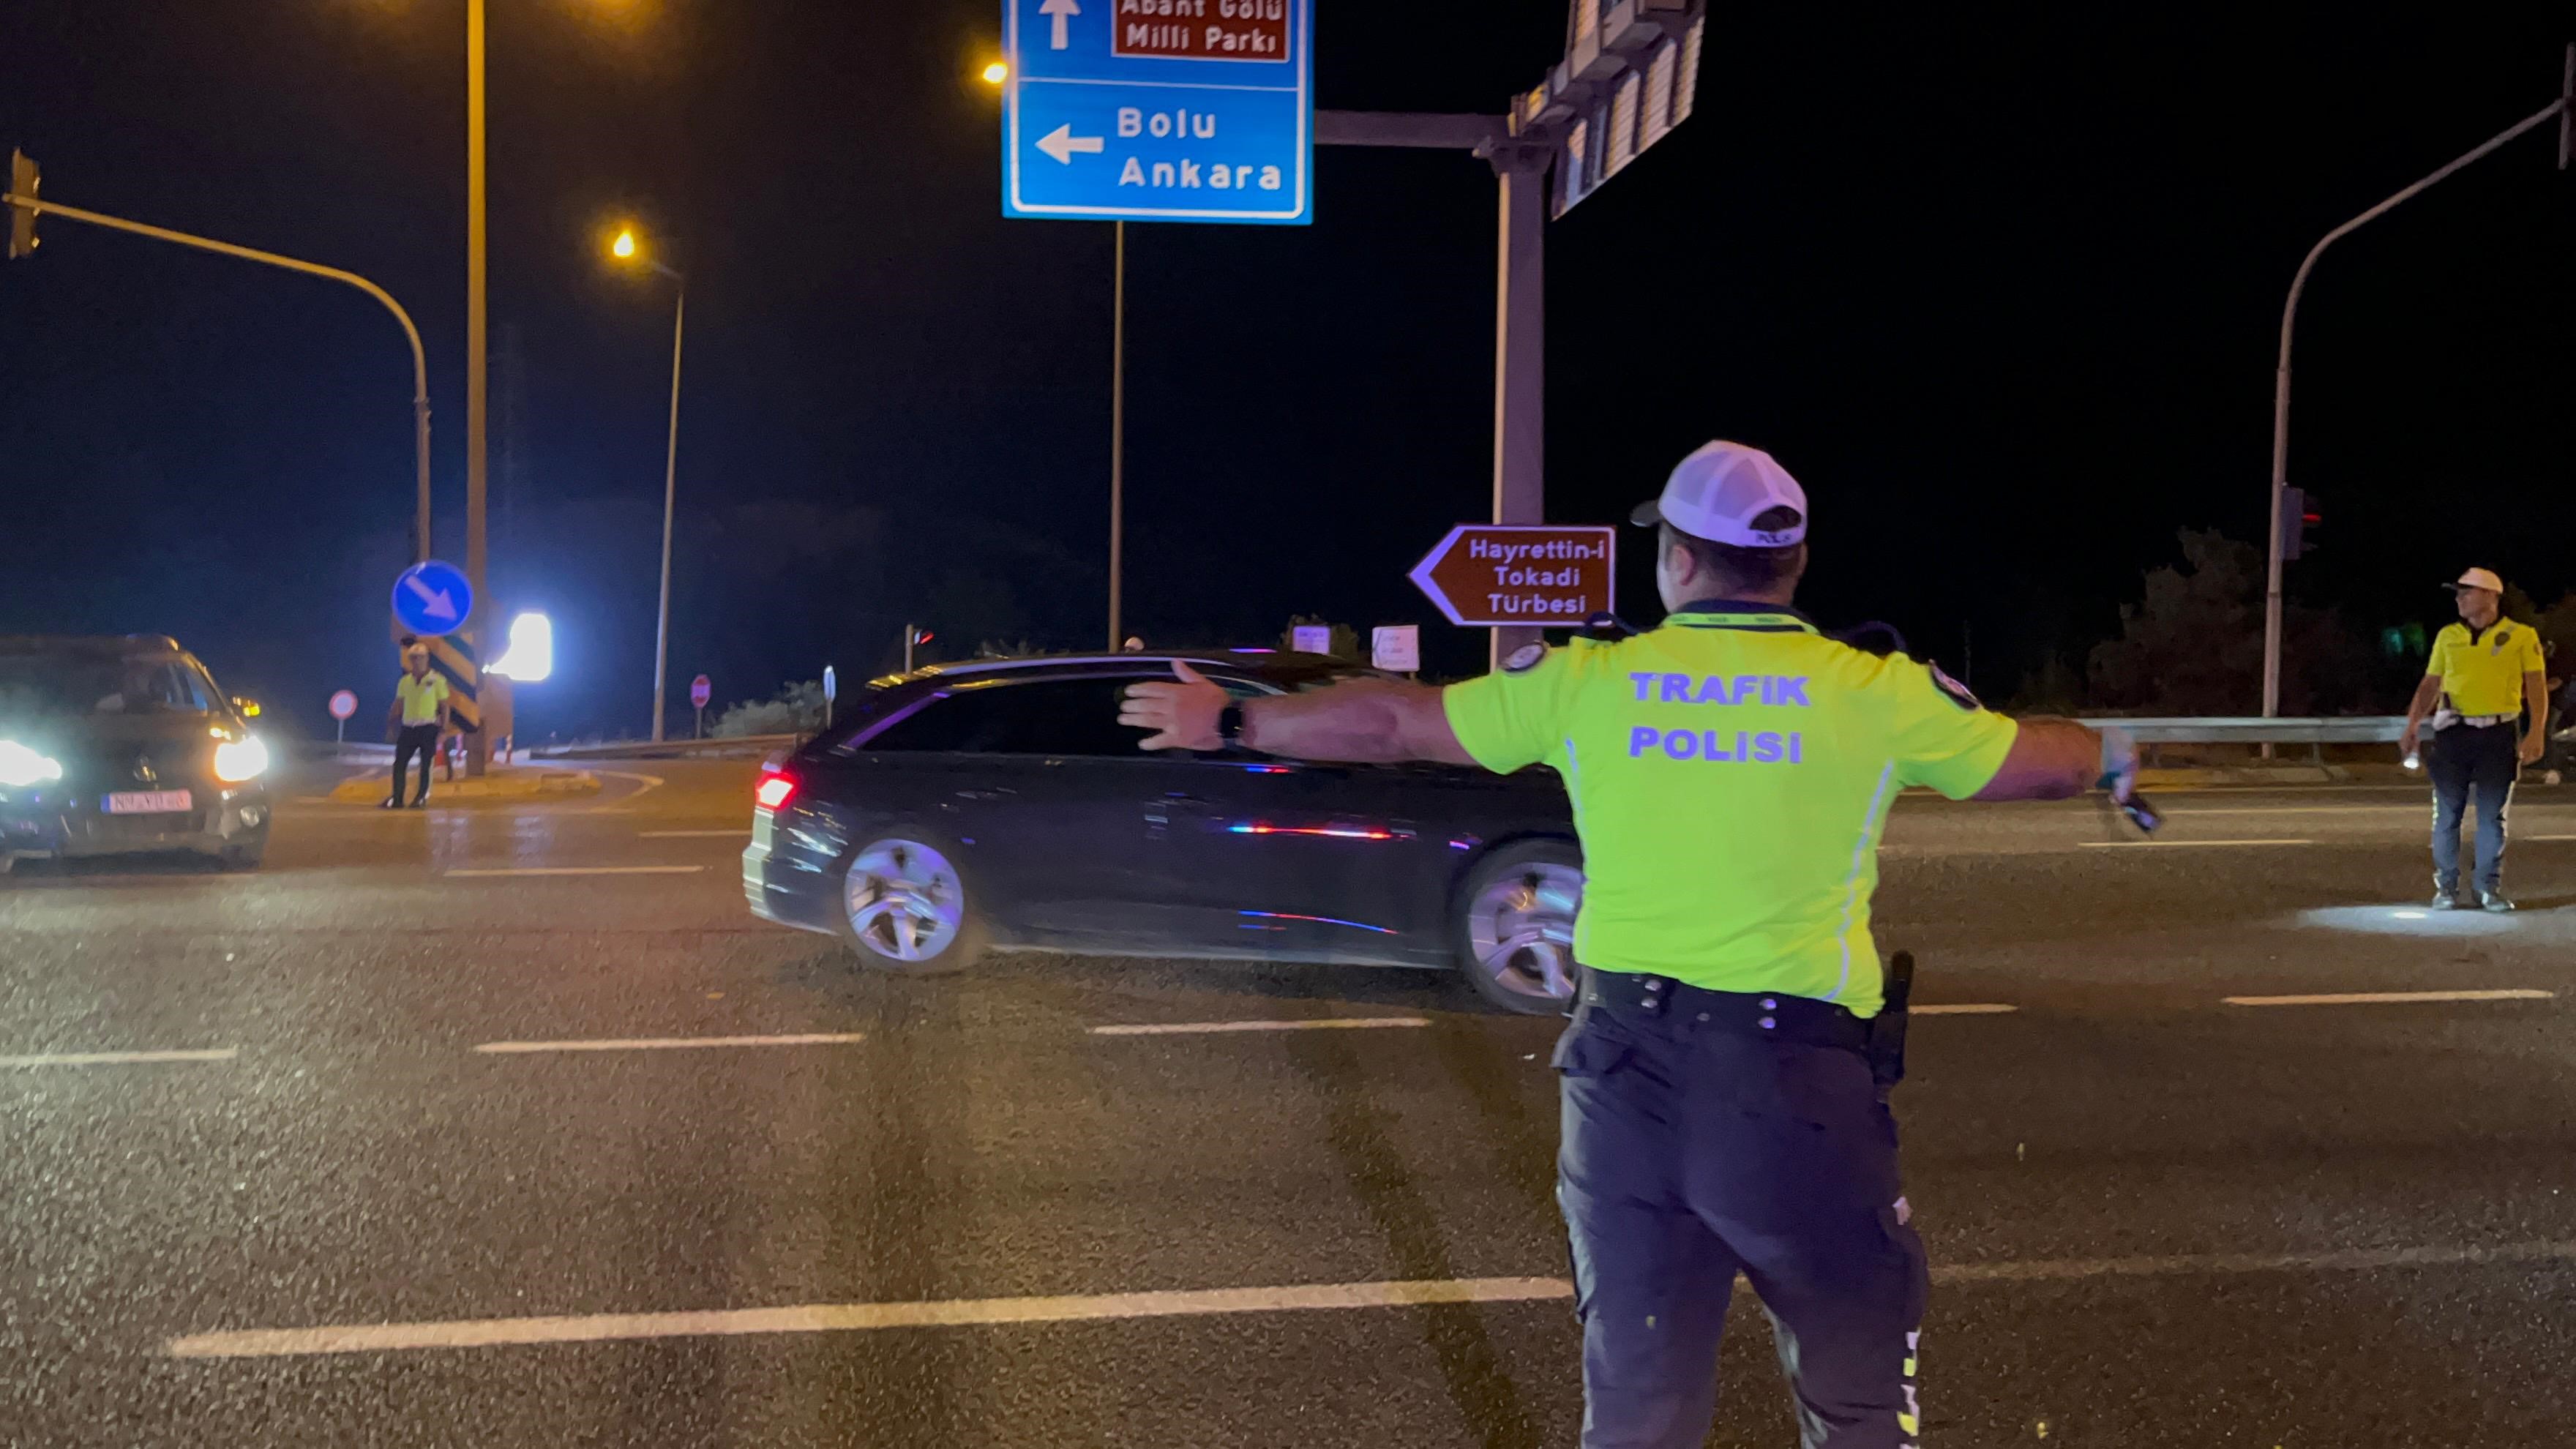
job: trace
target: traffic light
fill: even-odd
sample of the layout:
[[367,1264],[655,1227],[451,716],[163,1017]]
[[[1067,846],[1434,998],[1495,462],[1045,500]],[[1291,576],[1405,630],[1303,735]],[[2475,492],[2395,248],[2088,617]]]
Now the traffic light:
[[2280,556],[2284,562],[2301,559],[2311,548],[2307,536],[2308,530],[2323,522],[2317,504],[2303,489],[2293,486],[2285,486],[2282,493],[2279,535],[2280,539]]
[[[35,229],[36,212],[30,207],[11,205],[7,258],[12,260],[31,255],[38,245]],[[11,194],[33,200],[38,196],[41,172],[33,159],[13,147],[8,190]]]

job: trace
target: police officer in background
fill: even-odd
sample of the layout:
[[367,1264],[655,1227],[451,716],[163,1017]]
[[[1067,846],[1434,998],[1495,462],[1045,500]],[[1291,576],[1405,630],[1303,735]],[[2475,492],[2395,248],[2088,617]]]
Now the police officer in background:
[[2460,827],[2473,795],[2476,803],[2474,882],[2480,907],[2493,913],[2515,909],[2501,885],[2507,806],[2522,765],[2538,762],[2546,749],[2549,706],[2544,653],[2536,628],[2502,617],[2503,580],[2490,569],[2472,568],[2446,587],[2454,591],[2460,619],[2438,633],[2401,735],[2401,752],[2414,757],[2426,722],[2434,727],[2428,765],[2436,797],[2432,844],[2436,890],[2431,906],[2442,911],[2458,908]]
[[1739,1271],[1771,1314],[1807,1449],[1892,1449],[1917,1443],[1916,1350],[1928,1271],[1899,1178],[1895,1128],[1868,1052],[1889,994],[1869,927],[1880,835],[1897,792],[1921,784],[1958,799],[2063,798],[2107,779],[2122,793],[2135,773],[2134,749],[2067,720],[2003,718],[1929,665],[1866,653],[1826,637],[1791,604],[1807,560],[1808,507],[1802,488],[1764,451],[1714,441],[1685,459],[1634,521],[1658,527],[1657,582],[1669,618],[1635,638],[1523,649],[1498,673],[1444,689],[1377,679],[1238,703],[1181,664],[1177,682],[1131,686],[1120,721],[1152,730],[1146,749],[1244,747],[1305,760],[1470,762],[1501,773],[1548,762],[1571,794],[1588,877],[1574,944],[1585,969],[1578,1007],[1554,1054],[1562,1101],[1558,1196],[1573,1247],[1586,1391],[1584,1449],[1697,1449],[1712,1423],[1718,1342]]

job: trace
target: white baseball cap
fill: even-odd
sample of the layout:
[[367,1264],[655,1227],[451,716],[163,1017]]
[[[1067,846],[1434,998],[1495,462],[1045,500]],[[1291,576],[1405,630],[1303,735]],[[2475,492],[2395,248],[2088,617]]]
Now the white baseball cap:
[[2459,579],[2443,586],[2450,589],[2475,588],[2501,594],[2504,590],[2504,583],[2496,573],[2488,569],[2475,567],[2465,571]]
[[[1713,542],[1751,548],[1774,548],[1794,545],[1804,540],[1808,523],[1806,494],[1794,478],[1766,451],[1718,439],[1692,452],[1674,469],[1659,499],[1639,506],[1631,516],[1632,523],[1649,526],[1665,522],[1682,533]],[[1782,529],[1757,529],[1753,520],[1777,506],[1792,510],[1796,518]]]

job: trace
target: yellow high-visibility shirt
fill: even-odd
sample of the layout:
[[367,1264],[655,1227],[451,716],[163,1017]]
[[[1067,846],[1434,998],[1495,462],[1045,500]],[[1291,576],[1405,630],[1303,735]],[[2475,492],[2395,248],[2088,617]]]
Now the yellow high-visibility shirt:
[[2537,630],[2525,623],[2501,617],[2484,631],[2472,631],[2463,621],[2448,625],[2436,637],[2425,674],[2439,678],[2452,709],[2466,716],[2519,715],[2524,709],[2524,675],[2544,673],[2544,658]]
[[2013,720],[1984,710],[1961,685],[1904,655],[1876,656],[1824,637],[1801,614],[1769,606],[1713,602],[1678,610],[1659,629],[1617,642],[1577,640],[1562,649],[1526,651],[1502,671],[1445,690],[1444,709],[1458,740],[1482,766],[1504,773],[1544,760],[1562,773],[1585,853],[1586,887],[1576,929],[1576,957],[1593,969],[1644,973],[1729,992],[1778,992],[1836,1002],[1867,1018],[1884,1004],[1880,965],[1869,927],[1881,831],[1898,790],[1918,784],[1964,799],[1992,782],[2019,732]]
[[417,680],[407,671],[399,677],[396,689],[401,722],[406,728],[434,724],[440,719],[440,706],[450,698],[451,690],[445,677],[434,669],[423,678]]

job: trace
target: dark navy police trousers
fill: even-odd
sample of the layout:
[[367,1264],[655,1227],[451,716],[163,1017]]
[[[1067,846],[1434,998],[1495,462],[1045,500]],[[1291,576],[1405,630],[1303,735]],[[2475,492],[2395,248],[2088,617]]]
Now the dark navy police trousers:
[[1920,1441],[1915,1358],[1928,1283],[1926,1257],[1901,1196],[1895,1126],[1858,1044],[1860,1024],[1842,1009],[1804,998],[1717,993],[1626,973],[1587,973],[1582,1000],[1553,1057],[1562,1082],[1558,1197],[1569,1231],[1584,1350],[1584,1449],[1699,1449],[1709,1431],[1716,1396],[1716,1356],[1736,1277],[1742,1273],[1771,1319],[1806,1449],[1905,1449]]

